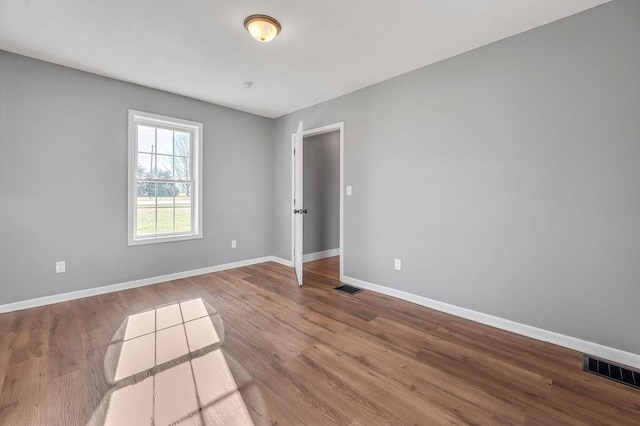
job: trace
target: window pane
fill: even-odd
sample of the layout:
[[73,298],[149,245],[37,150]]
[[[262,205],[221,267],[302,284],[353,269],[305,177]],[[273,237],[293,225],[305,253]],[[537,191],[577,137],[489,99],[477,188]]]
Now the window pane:
[[137,209],[137,235],[150,235],[155,234],[155,208],[142,207]]
[[150,153],[154,152],[155,146],[155,128],[146,126],[138,125],[138,152],[145,152]]
[[149,178],[153,177],[153,169],[154,171],[153,162],[153,158],[156,157],[151,154],[147,154],[139,153],[137,157],[137,163],[138,161],[137,170],[137,177],[142,179]]
[[144,205],[153,205],[155,208],[156,183],[148,181],[137,181],[137,205],[141,207],[141,203]]
[[174,150],[175,148],[174,154],[179,156],[188,157],[190,156],[190,133],[184,132],[179,132],[175,131],[174,134]]
[[191,216],[192,201],[190,196],[183,195],[185,194],[180,192],[180,195],[176,196],[175,203],[175,232],[188,232],[192,231]]
[[174,183],[158,183],[157,186],[157,200],[159,207],[169,207],[167,206],[173,207],[173,198],[175,194],[175,187]]
[[174,157],[174,161],[175,169],[174,171],[175,175],[175,179],[180,180],[190,180],[189,165],[189,159],[186,157]]
[[177,198],[182,197],[191,197],[192,186],[193,186],[191,182],[186,182],[184,183],[176,183],[175,185],[176,201],[177,203]]
[[159,128],[157,130],[157,153],[162,154],[173,155],[173,131]]
[[157,164],[156,177],[159,179],[174,179],[173,172],[173,156],[163,155],[157,155]]
[[158,207],[157,212],[157,234],[168,233],[174,233],[173,216],[173,207],[168,208],[164,207]]

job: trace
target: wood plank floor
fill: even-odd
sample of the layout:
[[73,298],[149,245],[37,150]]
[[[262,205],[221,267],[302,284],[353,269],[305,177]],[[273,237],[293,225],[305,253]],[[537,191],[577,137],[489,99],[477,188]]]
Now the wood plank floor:
[[334,279],[339,281],[340,258],[339,256],[335,256],[327,258],[310,262],[304,263],[303,266],[304,271],[308,272],[325,277]]
[[201,297],[214,307],[224,321],[224,353],[235,373],[243,375],[242,396],[255,424],[301,425],[306,424],[372,425],[503,424],[550,425],[637,425],[640,421],[640,391],[581,371],[581,353],[502,331],[369,291],[351,297],[334,291],[337,262],[335,257],[305,264],[305,287],[298,288],[293,270],[271,262],[109,294],[0,315],[0,425],[84,425],[112,386],[104,378],[104,354],[113,335],[127,316],[164,303]]

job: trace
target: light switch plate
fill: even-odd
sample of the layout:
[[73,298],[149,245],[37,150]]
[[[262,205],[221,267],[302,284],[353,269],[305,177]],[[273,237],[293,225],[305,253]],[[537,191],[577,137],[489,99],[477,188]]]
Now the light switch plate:
[[352,194],[352,187],[351,185],[347,185],[346,188],[346,194],[347,196],[351,196]]

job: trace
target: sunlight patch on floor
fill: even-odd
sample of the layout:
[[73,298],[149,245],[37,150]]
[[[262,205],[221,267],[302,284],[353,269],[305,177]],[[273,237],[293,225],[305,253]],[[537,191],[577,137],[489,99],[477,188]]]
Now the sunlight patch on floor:
[[[127,317],[114,336],[105,356],[105,371],[107,378],[116,385],[105,397],[88,424],[125,425],[166,425],[170,424],[191,425],[253,425],[252,418],[243,398],[238,384],[223,352],[224,330],[222,319],[213,308],[200,298],[166,305]],[[248,375],[243,371],[240,376],[246,379]]]

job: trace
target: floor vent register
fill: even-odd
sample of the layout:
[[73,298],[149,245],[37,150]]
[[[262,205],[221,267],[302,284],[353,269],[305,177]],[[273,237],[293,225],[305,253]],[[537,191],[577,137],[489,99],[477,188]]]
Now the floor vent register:
[[585,354],[583,358],[583,370],[621,383],[635,388],[640,390],[640,371],[621,365]]
[[353,295],[359,292],[363,291],[363,289],[348,285],[343,285],[339,286],[334,288],[334,289],[347,294],[352,295]]

